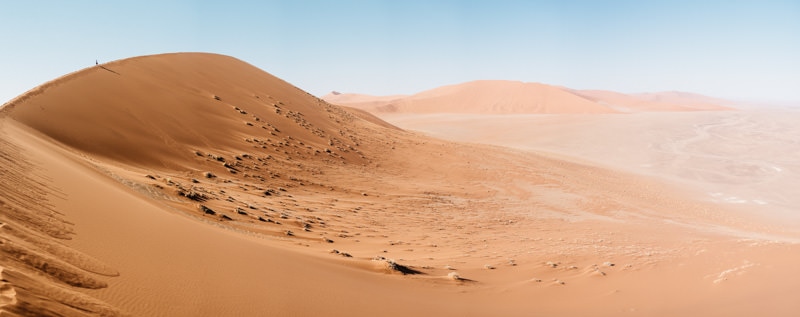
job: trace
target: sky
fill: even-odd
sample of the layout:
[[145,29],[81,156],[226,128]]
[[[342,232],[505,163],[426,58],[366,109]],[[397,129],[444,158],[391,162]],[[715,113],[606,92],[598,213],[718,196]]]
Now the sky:
[[735,100],[770,102],[800,101],[800,0],[705,1],[470,1],[429,0],[425,1],[200,1],[196,0],[170,1],[40,1],[3,1],[0,6],[0,104],[44,82],[94,64],[141,55],[195,51],[220,53],[237,57],[320,97],[332,90],[377,95],[410,94],[445,85],[484,79],[498,79],[545,83],[579,89],[601,89],[628,93],[670,91],[686,91]]

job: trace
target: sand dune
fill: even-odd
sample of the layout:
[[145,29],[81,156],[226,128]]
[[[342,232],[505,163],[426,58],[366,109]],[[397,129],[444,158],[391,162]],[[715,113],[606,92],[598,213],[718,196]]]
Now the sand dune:
[[665,92],[633,94],[635,97],[641,99],[659,103],[677,104],[679,105],[696,109],[711,110],[716,110],[721,105],[729,104],[732,102],[721,99],[710,97],[692,93],[675,91],[669,91]]
[[608,91],[594,90],[574,90],[573,93],[607,106],[618,111],[628,113],[651,112],[676,112],[699,111],[709,111],[732,110],[732,108],[723,106],[732,102],[693,94],[676,92],[670,93],[660,93],[640,94],[630,95]]
[[[788,277],[798,264],[796,234],[774,223],[758,220],[715,203],[696,199],[691,190],[567,156],[440,140],[401,130],[365,112],[332,105],[235,58],[212,54],[186,53],[139,57],[91,67],[49,82],[6,104],[0,113],[0,267],[0,309],[9,315],[262,316],[363,316],[367,315],[520,316],[718,315],[725,316],[764,314],[789,317],[800,310],[793,292],[800,282]],[[535,110],[554,111],[544,100],[569,100],[573,112],[611,112],[586,99],[555,87],[500,84],[497,90],[523,94],[518,100],[541,100]],[[467,99],[450,97],[449,88],[422,95],[452,107]],[[527,111],[523,103],[502,111]],[[545,97],[524,94],[529,88],[544,93]]]
[[322,98],[334,104],[354,107],[377,113],[472,113],[495,114],[554,114],[647,112],[728,110],[726,101],[693,94],[676,92],[666,93],[630,95],[608,91],[590,90],[576,90],[536,83],[526,83],[513,81],[486,80],[441,87],[409,96],[372,96],[357,94],[330,93]]

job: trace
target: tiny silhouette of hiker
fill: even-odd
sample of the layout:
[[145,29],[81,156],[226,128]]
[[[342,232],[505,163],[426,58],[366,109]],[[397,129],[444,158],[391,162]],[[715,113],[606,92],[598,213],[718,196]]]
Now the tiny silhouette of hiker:
[[98,61],[96,59],[96,65],[99,65]]

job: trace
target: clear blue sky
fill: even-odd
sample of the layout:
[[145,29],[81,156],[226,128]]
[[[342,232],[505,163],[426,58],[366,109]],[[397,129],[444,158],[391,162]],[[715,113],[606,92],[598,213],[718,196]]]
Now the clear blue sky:
[[333,90],[374,94],[408,94],[443,85],[481,79],[504,79],[546,83],[582,89],[601,89],[629,92],[678,90],[736,99],[800,101],[800,1],[466,1],[168,1],[4,1],[0,7],[0,103],[48,80],[93,64],[96,58],[102,62],[140,55],[181,51],[205,51],[235,56],[319,96]]

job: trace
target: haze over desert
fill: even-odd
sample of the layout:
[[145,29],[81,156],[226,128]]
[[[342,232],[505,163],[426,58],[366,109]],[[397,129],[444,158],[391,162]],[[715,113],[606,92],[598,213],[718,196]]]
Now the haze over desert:
[[[795,193],[800,175],[800,108],[790,106],[796,79],[788,48],[800,7],[779,3],[717,5],[686,3],[688,11],[664,3],[632,4],[592,2],[536,3],[387,2],[343,3],[273,1],[250,5],[189,3],[139,4],[55,5],[39,10],[26,3],[9,7],[8,43],[20,43],[17,51],[0,59],[0,95],[14,93],[0,108],[0,316],[533,316],[795,316],[799,315],[800,200]],[[732,50],[740,41],[773,50]],[[759,105],[742,100],[753,96],[765,96]],[[88,54],[100,56],[75,65]],[[38,17],[32,26],[25,16]]]

